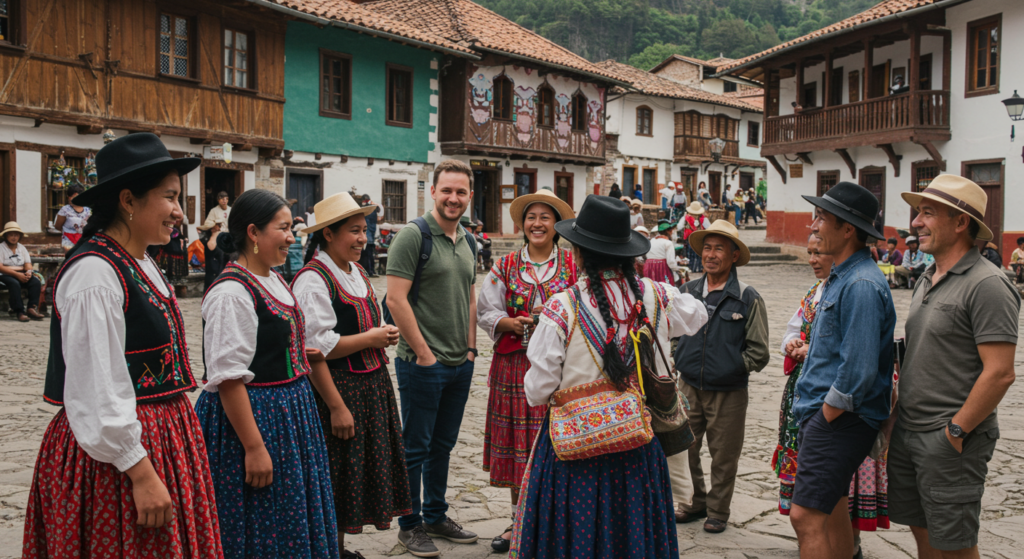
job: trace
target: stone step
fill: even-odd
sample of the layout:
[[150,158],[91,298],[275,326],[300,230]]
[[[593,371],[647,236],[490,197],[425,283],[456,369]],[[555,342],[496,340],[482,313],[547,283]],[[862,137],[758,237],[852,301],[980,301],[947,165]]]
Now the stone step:
[[752,255],[755,254],[781,254],[781,247],[777,245],[757,244],[759,245],[747,245]]
[[777,262],[791,262],[800,260],[797,256],[790,254],[765,254],[751,253],[751,261],[768,262],[768,261]]
[[755,225],[748,225],[743,229],[748,230],[766,230],[766,225],[762,222],[761,224]]

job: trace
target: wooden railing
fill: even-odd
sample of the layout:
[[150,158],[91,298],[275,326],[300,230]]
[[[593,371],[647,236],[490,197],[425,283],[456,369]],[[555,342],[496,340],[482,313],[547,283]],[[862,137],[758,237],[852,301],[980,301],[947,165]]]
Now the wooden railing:
[[[605,137],[602,132],[599,142],[593,142],[588,131],[570,131],[567,136],[561,136],[552,128],[533,127],[530,134],[521,136],[521,132],[514,122],[492,119],[484,127],[477,128],[472,124],[468,125],[465,135],[467,143],[483,144],[496,147],[544,152],[567,156],[575,155],[595,158],[603,158],[605,149]],[[476,135],[482,132],[482,136],[478,139]]]
[[[697,136],[683,135],[678,135],[674,137],[674,155],[679,156],[712,157],[711,150],[709,144],[711,138]],[[726,140],[722,155],[728,157],[739,157],[739,146],[738,141],[732,141]]]
[[949,91],[927,90],[872,99],[855,103],[820,109],[813,109],[792,115],[765,118],[764,145],[779,144],[843,137],[905,129],[949,129]]

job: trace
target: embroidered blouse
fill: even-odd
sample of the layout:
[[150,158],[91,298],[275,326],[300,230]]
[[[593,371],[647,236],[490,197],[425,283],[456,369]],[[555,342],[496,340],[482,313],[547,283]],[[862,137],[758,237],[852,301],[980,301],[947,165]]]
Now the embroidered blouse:
[[647,260],[665,260],[670,270],[678,274],[680,268],[676,258],[675,245],[672,240],[665,238],[659,236],[651,240],[649,251],[646,256]]
[[[804,311],[807,301],[806,297],[802,300],[801,305],[787,323],[781,346],[782,353],[785,354],[785,349],[788,342],[794,339],[799,339],[805,320]],[[820,300],[824,290],[820,279],[812,288],[813,294],[811,301],[812,305],[816,306]],[[810,322],[813,318],[807,318],[806,321]]]
[[[556,293],[563,291],[572,285],[576,277],[574,261],[568,249],[560,249],[556,245],[547,259],[542,262],[531,263],[527,247],[503,257],[493,266],[484,283],[477,304],[477,320],[479,327],[487,331],[492,340],[497,341],[500,336],[496,331],[497,324],[503,318],[529,315],[534,307],[542,305]],[[541,282],[541,289],[536,289],[537,279]],[[533,265],[533,275],[529,269]]]

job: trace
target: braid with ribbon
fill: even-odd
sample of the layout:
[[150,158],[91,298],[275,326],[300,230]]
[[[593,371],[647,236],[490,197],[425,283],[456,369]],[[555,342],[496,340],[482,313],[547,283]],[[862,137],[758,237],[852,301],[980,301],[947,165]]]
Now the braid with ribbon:
[[628,266],[633,266],[633,259],[629,257],[628,262],[621,258],[614,258],[614,263],[607,261],[611,258],[579,247],[590,290],[594,297],[599,311],[607,327],[604,343],[604,372],[608,375],[609,379],[621,389],[625,389],[630,373],[623,360],[618,347],[615,343],[616,323],[611,314],[609,303],[602,283],[600,270],[611,268],[624,268]]

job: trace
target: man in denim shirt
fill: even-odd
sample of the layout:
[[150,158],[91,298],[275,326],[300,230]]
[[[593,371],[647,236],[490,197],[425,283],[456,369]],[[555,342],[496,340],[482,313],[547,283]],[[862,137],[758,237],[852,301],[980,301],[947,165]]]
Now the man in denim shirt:
[[825,287],[810,336],[809,350],[794,396],[793,412],[800,426],[798,438],[798,464],[792,501],[791,521],[798,536],[802,558],[829,558],[853,555],[853,536],[848,514],[848,490],[853,475],[870,451],[883,421],[889,417],[892,369],[892,346],[896,315],[887,281],[873,261],[866,243],[868,237],[884,238],[873,226],[871,217],[878,213],[878,201],[871,192],[853,183],[841,182],[821,197],[803,197],[816,207],[811,229],[819,241],[820,252],[831,255],[835,262]]

